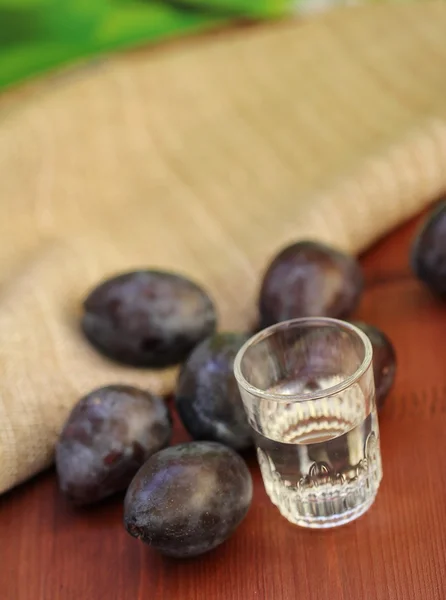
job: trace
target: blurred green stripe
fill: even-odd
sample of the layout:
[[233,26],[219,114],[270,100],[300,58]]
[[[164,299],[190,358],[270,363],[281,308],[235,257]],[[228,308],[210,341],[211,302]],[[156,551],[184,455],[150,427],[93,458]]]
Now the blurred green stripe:
[[[8,0],[0,0],[0,88],[7,86],[59,66],[108,51],[162,40],[185,34],[206,30],[245,16],[249,18],[274,18],[298,9],[322,4],[320,0]],[[349,0],[325,0],[326,6],[344,4]],[[380,2],[386,0],[361,0],[365,2]]]
[[227,19],[204,10],[192,10],[156,1],[123,1],[107,2],[103,0],[39,0],[0,0],[0,87],[4,87],[59,66],[107,51],[130,47],[148,42],[155,42],[184,34],[205,30],[225,23]]
[[294,5],[298,5],[298,0],[173,0],[174,4],[179,5],[186,5],[198,8],[208,8],[212,7],[213,10],[219,10],[224,11],[228,14],[239,15],[244,15],[249,17],[262,18],[268,18],[282,16]]

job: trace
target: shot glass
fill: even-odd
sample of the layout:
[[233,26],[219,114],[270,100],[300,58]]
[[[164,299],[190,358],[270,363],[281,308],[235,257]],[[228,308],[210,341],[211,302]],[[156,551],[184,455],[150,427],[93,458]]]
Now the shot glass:
[[348,523],[366,512],[374,501],[382,478],[379,432],[372,365],[372,346],[367,336],[352,324],[329,318],[304,318],[283,322],[263,330],[247,341],[236,356],[234,370],[247,415],[254,434],[260,468],[267,494],[285,518],[298,525],[311,528],[328,528]]

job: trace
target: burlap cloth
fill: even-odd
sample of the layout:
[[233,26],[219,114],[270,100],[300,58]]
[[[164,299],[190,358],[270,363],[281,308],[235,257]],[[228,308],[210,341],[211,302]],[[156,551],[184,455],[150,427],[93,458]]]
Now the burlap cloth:
[[0,491],[6,490],[51,464],[54,442],[72,404],[93,387],[112,382],[132,382],[161,393],[171,390],[176,371],[153,372],[116,366],[95,353],[83,339],[78,329],[80,303],[88,289],[103,277],[126,268],[157,266],[189,274],[208,288],[218,304],[221,328],[244,329],[253,321],[259,276],[267,260],[285,243],[303,237],[316,238],[357,253],[440,194],[446,187],[446,5],[424,3],[340,10],[303,23],[288,22],[188,41],[119,57],[56,77],[15,102],[0,102],[0,179],[1,185],[0,240]]

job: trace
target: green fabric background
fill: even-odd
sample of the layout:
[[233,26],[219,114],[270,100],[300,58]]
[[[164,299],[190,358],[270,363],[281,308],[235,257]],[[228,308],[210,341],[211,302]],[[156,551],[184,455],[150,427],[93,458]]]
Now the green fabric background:
[[[0,0],[0,89],[53,68],[107,51],[134,46],[148,42],[155,42],[176,36],[221,26],[234,19],[272,18],[320,4],[320,0]],[[325,0],[324,6],[343,4],[349,0]],[[361,1],[378,2],[386,0],[356,0]]]
[[179,0],[174,3],[158,0],[0,0],[0,87],[4,87],[48,70],[52,68],[106,51],[127,47],[219,26],[232,19],[243,17],[269,17],[283,14],[291,0],[196,0]]

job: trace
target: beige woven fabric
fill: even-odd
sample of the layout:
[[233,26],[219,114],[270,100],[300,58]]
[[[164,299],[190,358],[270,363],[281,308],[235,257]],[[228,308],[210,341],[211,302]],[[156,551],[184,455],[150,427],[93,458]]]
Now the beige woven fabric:
[[121,368],[100,357],[84,341],[78,331],[80,303],[87,290],[100,279],[122,269],[151,265],[183,272],[203,283],[217,301],[222,328],[244,329],[253,321],[259,276],[268,259],[285,243],[303,237],[317,238],[352,252],[359,252],[446,189],[446,6],[426,3],[341,10],[305,23],[291,22],[242,31],[127,55],[56,78],[14,104],[6,97],[0,105],[0,277],[0,492],[8,489],[51,463],[54,443],[71,405],[92,387],[111,382],[132,382],[162,393],[171,389],[176,371],[154,372]]

